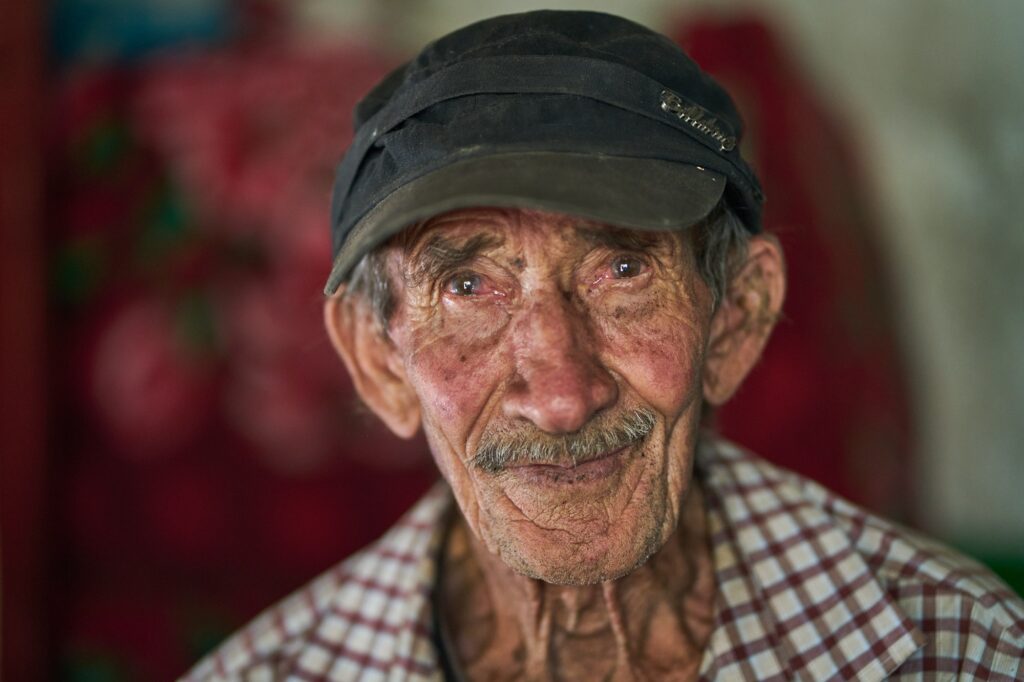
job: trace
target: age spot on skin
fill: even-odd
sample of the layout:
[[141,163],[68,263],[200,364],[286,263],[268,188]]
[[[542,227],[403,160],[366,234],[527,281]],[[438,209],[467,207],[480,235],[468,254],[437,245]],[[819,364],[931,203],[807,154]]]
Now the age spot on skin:
[[612,317],[616,320],[621,320],[628,317],[634,317],[638,319],[645,319],[655,314],[662,307],[658,302],[652,301],[648,301],[632,306],[617,306],[612,313]]

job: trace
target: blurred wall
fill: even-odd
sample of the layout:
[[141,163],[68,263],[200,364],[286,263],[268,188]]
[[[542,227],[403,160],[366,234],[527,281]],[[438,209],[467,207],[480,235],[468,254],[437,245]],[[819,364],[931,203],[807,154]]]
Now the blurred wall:
[[812,0],[701,0],[695,1],[633,0],[629,3],[486,0],[349,0],[344,3],[304,0],[298,14],[312,34],[371,33],[408,51],[456,26],[494,14],[547,7],[609,10],[658,28],[687,15],[756,11],[776,26],[858,143],[865,172],[886,229],[883,237],[895,278],[917,413],[919,452],[915,453],[921,524],[951,542],[992,555],[1024,556],[1024,418],[1024,275],[1019,265],[1024,259],[1024,190],[1024,81],[1018,72],[1024,62],[1024,4],[1013,0],[963,3],[952,0],[909,0],[902,2],[825,3]]

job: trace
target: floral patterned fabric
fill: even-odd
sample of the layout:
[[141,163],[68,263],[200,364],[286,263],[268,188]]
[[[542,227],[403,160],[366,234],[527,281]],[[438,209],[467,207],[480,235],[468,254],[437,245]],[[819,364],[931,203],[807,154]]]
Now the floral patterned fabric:
[[65,378],[55,465],[58,484],[61,580],[56,621],[64,669],[105,679],[167,679],[233,628],[239,620],[370,540],[411,503],[436,476],[421,442],[400,443],[357,409],[355,395],[322,330],[319,290],[330,264],[326,209],[330,176],[349,135],[349,113],[357,97],[385,72],[386,60],[363,49],[306,52],[281,46],[157,61],[141,67],[78,74],[65,86],[60,104],[63,121],[56,150],[57,251],[53,272],[56,316],[55,356]]

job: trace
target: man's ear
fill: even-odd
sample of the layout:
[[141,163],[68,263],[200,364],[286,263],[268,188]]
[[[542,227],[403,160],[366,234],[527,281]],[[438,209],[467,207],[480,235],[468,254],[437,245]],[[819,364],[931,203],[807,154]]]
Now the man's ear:
[[781,311],[786,289],[785,261],[778,240],[769,235],[754,235],[749,242],[746,258],[728,284],[728,289],[713,316],[703,376],[703,391],[705,401],[714,406],[722,405],[731,397],[758,360]]
[[396,348],[379,324],[369,306],[358,296],[345,296],[342,290],[326,300],[324,307],[325,326],[334,347],[342,359],[353,381],[356,391],[369,408],[399,437],[409,439],[416,434],[420,425],[420,408],[418,398],[409,383]]

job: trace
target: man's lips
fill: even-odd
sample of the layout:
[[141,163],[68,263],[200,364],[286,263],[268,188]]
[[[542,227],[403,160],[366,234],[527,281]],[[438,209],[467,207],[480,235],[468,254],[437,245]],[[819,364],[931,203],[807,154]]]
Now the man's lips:
[[622,454],[631,446],[624,446],[615,450],[607,452],[581,462],[536,463],[524,462],[510,465],[506,468],[506,472],[537,483],[577,483],[589,480],[600,479],[610,475],[619,469],[623,461]]
[[623,452],[629,446],[624,446],[615,450],[604,453],[582,461],[567,461],[563,463],[547,463],[519,462],[508,465],[509,469],[515,468],[538,467],[548,468],[562,470],[571,469],[577,469],[608,458],[613,457]]

